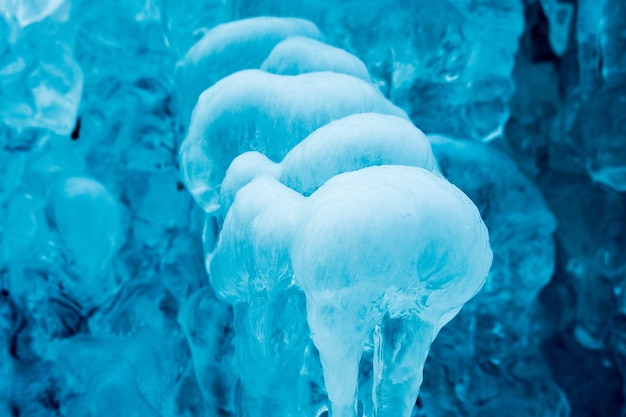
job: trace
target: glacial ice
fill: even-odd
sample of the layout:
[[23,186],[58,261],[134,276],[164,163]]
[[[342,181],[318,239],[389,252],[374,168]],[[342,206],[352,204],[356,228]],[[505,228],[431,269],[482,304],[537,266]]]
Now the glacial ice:
[[[287,415],[321,417],[343,412],[360,417],[409,414],[413,417],[476,416],[613,416],[625,414],[626,340],[624,149],[624,3],[619,0],[403,1],[222,0],[172,1],[0,0],[0,416],[98,416],[104,414],[171,417]],[[452,190],[456,186],[474,202],[488,230],[494,259],[484,287],[459,311],[451,309],[431,347],[432,324],[387,314],[364,340],[356,377],[330,386],[334,400],[354,387],[353,406],[331,405],[325,375],[337,370],[343,379],[354,366],[328,370],[317,347],[323,334],[311,335],[307,297],[333,302],[354,294],[355,286],[322,294],[301,287],[291,246],[286,256],[268,224],[258,220],[250,229],[238,228],[232,210],[280,206],[269,189],[281,190],[306,206],[343,178],[358,178],[368,172],[419,170],[425,175]],[[190,131],[190,116],[203,90],[247,69],[252,89],[261,86],[257,111],[265,112],[277,94],[264,79],[309,80],[308,93],[292,97],[266,119],[246,118],[251,146],[242,146],[226,125],[217,130],[224,136],[197,154],[219,164],[219,177],[195,176],[196,184],[210,184],[217,210],[209,214],[194,202],[179,150]],[[300,238],[300,274],[325,263],[305,255],[314,236],[326,252],[355,269],[388,265],[408,247],[376,263],[378,253],[359,263],[362,242],[341,246],[330,233]],[[284,216],[284,205],[260,217],[285,224],[306,219],[309,208]],[[422,365],[425,371],[419,393],[387,388],[390,371],[409,386],[420,379]],[[228,235],[241,264],[226,263],[216,244]],[[390,297],[365,303],[364,314],[385,315]],[[353,227],[359,216],[336,216],[336,231]],[[326,102],[318,123],[305,111],[310,103]],[[358,187],[348,187],[332,199],[350,205]],[[292,264],[274,276],[257,267],[275,268],[284,254]],[[371,236],[378,230],[373,220],[357,231]],[[239,277],[233,281],[216,279],[220,268]],[[350,86],[330,85],[329,78],[352,80]],[[257,238],[257,250],[234,241]],[[359,321],[336,320],[352,332]],[[346,100],[343,113],[332,107],[338,97]],[[238,84],[223,93],[235,94],[248,88]],[[316,330],[339,331],[316,320]],[[373,207],[361,204],[354,213],[372,212]],[[360,195],[375,197],[367,182]],[[373,100],[356,105],[366,90]],[[245,192],[266,184],[268,193]],[[256,128],[267,145],[257,148]],[[411,345],[422,353],[403,356]],[[266,143],[285,147],[272,153]],[[465,140],[434,138],[435,133]],[[380,203],[395,208],[390,198]]]

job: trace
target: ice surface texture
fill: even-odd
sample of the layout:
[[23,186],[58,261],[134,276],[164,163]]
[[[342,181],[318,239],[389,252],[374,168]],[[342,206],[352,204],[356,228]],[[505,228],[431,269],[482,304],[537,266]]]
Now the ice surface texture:
[[[255,193],[248,208],[233,203],[239,190],[257,189],[259,180],[303,209],[284,217],[286,208],[258,217],[281,224],[304,223],[312,201],[339,177],[353,177],[384,164],[425,171],[425,177],[449,180],[474,202],[489,231],[494,264],[481,291],[439,332],[429,352],[419,396],[399,389],[389,402],[386,368],[415,379],[423,359],[400,355],[402,348],[428,341],[427,325],[385,315],[362,345],[355,392],[356,416],[402,415],[386,406],[412,408],[413,417],[481,416],[614,416],[624,414],[626,365],[626,224],[624,186],[624,2],[610,0],[404,1],[224,0],[178,1],[0,0],[0,416],[99,416],[104,413],[134,416],[327,416],[331,411],[322,362],[307,317],[307,297],[295,273],[295,242],[286,255],[274,238],[258,221],[245,230],[224,222],[230,208],[257,210],[281,203]],[[205,170],[193,180],[214,187],[210,194],[218,209],[209,214],[196,203],[185,182],[179,150],[189,131],[192,110],[203,90],[248,69],[270,80],[343,78],[380,97],[335,117],[330,98],[318,124],[304,113],[305,105],[318,101],[315,85],[271,115],[244,118],[248,127],[275,118],[282,136],[273,136],[271,122],[263,127],[263,147],[252,130],[241,136],[229,136],[227,127],[217,129],[229,148],[200,147],[198,162],[227,153],[212,181]],[[223,265],[224,251],[214,253],[221,232],[224,250],[227,229],[233,242],[253,236],[259,246],[230,245],[243,262]],[[285,256],[290,264],[273,276],[253,267],[257,262],[269,269],[281,266]],[[431,138],[434,133],[464,139],[429,142],[409,119]],[[290,96],[271,82],[260,93]],[[383,298],[371,317],[392,311]],[[221,268],[238,279],[217,281]],[[301,117],[308,126],[291,138]],[[358,219],[345,216],[341,227],[353,226]],[[351,88],[333,87],[337,94],[351,95]],[[392,103],[405,112],[381,111]],[[343,204],[352,193],[332,197]],[[375,234],[369,224],[358,232]],[[206,276],[213,259],[215,276]],[[281,153],[269,149],[283,143]],[[248,88],[237,84],[230,93]],[[372,198],[369,188],[358,193]]]
[[66,35],[59,39],[43,36],[32,25],[47,18],[48,30],[58,27],[67,18],[62,6],[63,0],[32,2],[32,1],[10,1],[0,4],[0,95],[3,99],[0,103],[0,116],[7,125],[20,129],[37,127],[49,130],[59,134],[69,134],[74,126],[83,87],[83,74],[80,67],[76,61]]

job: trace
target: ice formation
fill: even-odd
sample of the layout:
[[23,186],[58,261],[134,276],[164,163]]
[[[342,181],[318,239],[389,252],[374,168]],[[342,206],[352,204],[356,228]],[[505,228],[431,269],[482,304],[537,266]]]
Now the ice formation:
[[186,138],[181,147],[181,160],[183,177],[196,200],[208,213],[219,209],[219,187],[229,163],[240,153],[251,150],[261,151],[273,159],[280,159],[295,145],[315,129],[335,119],[354,113],[371,112],[405,116],[404,112],[383,97],[381,93],[370,84],[349,75],[329,72],[315,72],[292,76],[276,75],[257,70],[246,70],[231,75],[221,80],[202,94],[194,110]]
[[[307,17],[316,22],[329,43],[339,46],[356,55],[366,63],[374,81],[389,98],[407,112],[415,124],[428,133],[438,133],[487,140],[499,135],[509,116],[508,103],[514,88],[511,78],[518,41],[524,26],[524,4],[522,0],[488,0],[477,2],[454,0],[408,2],[401,0],[380,0],[367,3],[367,7],[356,1],[343,1],[336,3],[305,0],[294,2],[269,1],[262,5],[253,0],[237,1],[238,12],[244,17],[266,14]],[[457,114],[454,118],[447,117],[452,113]]]
[[[413,417],[476,416],[613,417],[626,411],[626,287],[624,167],[624,2],[616,0],[403,1],[224,0],[176,1],[0,0],[0,416],[98,416],[104,413],[143,417],[406,415]],[[410,250],[428,236],[403,227],[392,234],[401,244],[380,239],[398,225],[420,220],[415,216],[391,220],[403,203],[444,204],[422,193],[436,191],[465,206],[481,237],[487,228],[494,262],[482,289],[453,316],[481,281],[455,275],[454,283],[473,281],[466,293],[436,298],[438,289],[419,285],[407,296],[402,277],[389,277],[404,261],[436,259]],[[431,211],[423,231],[453,227],[451,205]],[[353,312],[348,297],[363,313],[351,322],[341,311]],[[465,258],[476,268],[489,258],[485,247],[480,257]],[[464,239],[436,235],[453,250]],[[428,306],[414,296],[429,294]],[[441,323],[434,317],[451,307]],[[407,187],[420,178],[424,187]],[[442,260],[439,271],[454,267]],[[359,279],[344,276],[358,270]]]
[[415,168],[373,167],[334,177],[310,197],[309,215],[296,239],[292,255],[295,279],[307,295],[307,316],[313,339],[319,351],[333,416],[354,416],[359,360],[369,333],[376,328],[380,333],[374,334],[376,357],[374,365],[374,414],[410,416],[421,379],[421,368],[431,342],[437,332],[481,287],[491,262],[487,233],[473,204],[463,194],[429,172]]
[[5,124],[19,130],[32,127],[42,128],[62,135],[70,133],[74,125],[83,87],[83,74],[67,41],[68,35],[57,39],[45,36],[33,28],[33,24],[48,19],[47,26],[53,27],[64,20],[66,14],[61,6],[63,0],[57,0],[40,4],[32,4],[32,2],[10,1],[0,7],[0,51],[2,58],[0,69],[2,80],[0,84],[0,116]]
[[334,47],[314,39],[302,37],[289,37],[275,46],[262,64],[260,69],[272,73],[287,75],[295,75],[310,72],[328,71],[349,74],[369,82],[371,81],[368,71],[364,63],[355,56],[342,49]]
[[374,165],[401,165],[421,167],[430,171],[439,172],[429,143],[424,134],[407,120],[396,116],[373,113],[358,113],[331,122],[316,130],[291,149],[279,163],[275,163],[259,152],[246,152],[234,159],[227,171],[222,185],[220,198],[222,210],[228,210],[238,190],[258,175],[271,175],[290,188],[304,195],[308,196],[328,180],[335,175]]
[[[441,178],[427,139],[370,85],[356,78],[327,71],[333,67],[322,64],[321,71],[293,76],[278,76],[252,70],[237,72],[212,85],[198,100],[181,153],[186,183],[208,215],[220,209],[225,219],[214,253],[209,243],[208,265],[212,286],[219,297],[233,306],[235,329],[234,373],[240,378],[246,399],[244,414],[314,415],[323,403],[311,403],[311,396],[297,389],[304,364],[312,342],[319,353],[324,380],[311,380],[327,391],[332,416],[356,414],[360,358],[368,342],[382,355],[373,365],[371,411],[379,415],[410,415],[421,381],[421,372],[428,349],[437,332],[483,284],[491,259],[486,230],[469,200]],[[359,206],[368,208],[354,226],[336,236],[330,232],[351,224],[331,212],[351,217]],[[437,225],[447,239],[455,237],[458,245],[453,250],[452,241],[436,241],[436,231],[426,232],[425,225]],[[306,54],[290,56],[303,73],[310,58]],[[329,242],[337,240],[356,255],[344,254]],[[371,236],[359,233],[369,216],[372,223]],[[338,223],[321,234],[323,217]],[[262,68],[280,57],[279,43]],[[330,50],[340,64],[351,56]],[[304,46],[324,49],[323,44],[304,41]],[[289,315],[276,314],[279,306],[288,306]],[[389,169],[360,168],[394,163]],[[226,173],[218,166],[235,159]],[[428,171],[405,167],[401,164],[425,167]],[[235,158],[236,154],[247,150],[264,151],[247,153]],[[221,186],[221,207],[215,195]],[[376,189],[368,196],[364,186]],[[353,259],[349,265],[339,265],[349,258]],[[437,221],[434,216],[445,213],[452,210]],[[477,251],[467,259],[460,255]],[[330,285],[332,275],[340,281]],[[280,158],[280,164],[270,162]]]
[[[483,144],[434,136],[430,136],[433,150],[445,177],[467,194],[477,206],[490,232],[490,242],[494,255],[494,261],[485,285],[477,297],[467,304],[454,322],[442,330],[432,348],[432,356],[425,373],[426,385],[422,394],[425,409],[436,414],[433,406],[454,415],[482,416],[500,412],[516,398],[520,398],[514,408],[516,416],[557,416],[569,414],[569,407],[564,395],[553,380],[541,356],[537,331],[534,322],[536,299],[554,272],[554,250],[553,233],[556,228],[556,222],[539,191],[519,170],[513,161],[498,151]],[[464,340],[470,346],[461,354],[453,354],[454,345]],[[472,379],[458,378],[455,369],[462,368]],[[515,362],[524,360],[524,369],[515,369]],[[533,388],[533,382],[539,379],[544,383],[541,387]],[[441,382],[450,377],[453,383],[448,386]]]
[[626,63],[623,56],[620,52],[624,45],[624,31],[626,25],[620,17],[626,10],[624,2],[608,0],[597,3],[581,0],[576,24],[577,28],[578,56],[580,87],[576,118],[573,135],[580,146],[580,156],[584,159],[588,173],[595,181],[603,183],[619,191],[626,191],[626,148],[623,144],[624,130],[623,116],[626,105],[624,98],[624,81],[626,77]]
[[192,46],[185,56],[184,62],[179,71],[179,93],[183,123],[188,120],[199,96],[207,88],[226,76],[241,70],[259,68],[275,46],[285,39],[296,35],[320,38],[321,34],[314,24],[303,19],[287,18],[258,17],[249,19],[221,24],[212,29],[199,41]]
[[[307,340],[301,332],[307,326],[283,323],[278,329],[270,316],[285,299],[275,300],[295,282],[306,294],[307,321],[324,370],[324,378],[333,416],[352,416],[355,412],[359,361],[368,338],[373,337],[380,356],[374,366],[375,412],[379,415],[410,415],[421,380],[421,369],[431,342],[438,331],[481,287],[491,262],[486,228],[469,199],[443,179],[423,169],[398,166],[368,168],[334,176],[307,198],[268,177],[261,177],[241,189],[228,213],[211,265],[211,282],[218,295],[235,306],[242,302],[248,310],[244,323],[253,324],[236,348],[248,348],[244,363],[239,364],[245,389],[258,391],[279,390],[284,396],[296,382]],[[271,344],[277,331],[282,342]],[[256,323],[253,314],[265,318]],[[287,364],[295,367],[291,372],[284,368]],[[290,320],[296,320],[297,310]]]

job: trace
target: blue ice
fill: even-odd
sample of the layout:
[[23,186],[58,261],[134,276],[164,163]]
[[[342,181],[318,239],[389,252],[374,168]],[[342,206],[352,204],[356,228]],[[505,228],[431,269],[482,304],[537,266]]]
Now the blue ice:
[[91,416],[232,417],[236,416],[385,417],[506,416],[525,417],[612,416],[624,414],[626,364],[625,209],[624,83],[625,79],[623,2],[617,0],[527,1],[320,1],[240,0],[166,1],[8,0],[0,3],[0,416]]

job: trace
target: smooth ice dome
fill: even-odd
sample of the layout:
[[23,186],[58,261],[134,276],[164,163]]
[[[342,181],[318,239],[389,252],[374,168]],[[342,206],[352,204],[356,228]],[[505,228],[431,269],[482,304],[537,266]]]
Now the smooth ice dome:
[[187,52],[178,75],[181,105],[182,119],[186,124],[201,92],[225,77],[242,69],[258,69],[277,43],[291,36],[303,36],[317,39],[321,38],[321,34],[314,24],[303,19],[267,17],[266,16],[240,20],[219,25],[212,29]]
[[[421,369],[430,345],[438,330],[482,287],[491,262],[487,231],[475,207],[465,195],[445,180],[422,168],[380,165],[334,176],[309,197],[305,197],[267,176],[260,177],[241,189],[227,214],[210,270],[212,284],[219,296],[233,304],[249,301],[256,291],[273,291],[291,286],[292,278],[306,295],[307,321],[323,367],[325,383],[334,416],[353,416],[355,411],[359,362],[365,345],[375,329],[391,320],[400,320],[403,324],[393,329],[412,329],[408,337],[403,331],[376,339],[384,364],[375,367],[375,389],[379,400],[378,415],[409,416],[421,382]],[[392,341],[407,336],[405,345],[397,345]]]
[[255,150],[263,153],[273,160],[281,160],[289,150],[316,129],[333,120],[355,113],[373,112],[406,117],[405,113],[390,102],[372,85],[352,76],[328,72],[319,72],[290,76],[276,75],[257,70],[246,70],[226,77],[202,94],[194,111],[187,135],[180,150],[183,177],[189,189],[202,208],[209,213],[219,209],[219,187],[229,164],[240,153]]
[[372,113],[359,113],[336,120],[317,129],[289,151],[281,162],[275,164],[264,155],[257,152],[247,152],[236,157],[227,170],[221,189],[221,203],[224,213],[228,210],[238,190],[251,181],[256,175],[271,175],[288,187],[306,196],[310,195],[334,175],[376,165],[402,165],[419,167],[438,173],[437,163],[432,152],[431,146],[425,135],[409,121],[397,116]]
[[120,216],[119,209],[115,200],[101,184],[88,178],[72,177],[63,181],[53,188],[48,201],[47,216],[52,229],[56,231],[67,255],[78,266],[81,273],[90,276],[99,273],[113,254],[120,241]]
[[314,39],[299,36],[288,38],[276,45],[260,67],[261,70],[277,74],[290,75],[295,75],[310,72],[328,71],[352,75],[365,81],[371,82],[368,71],[364,63],[355,56],[342,49],[331,46]]

